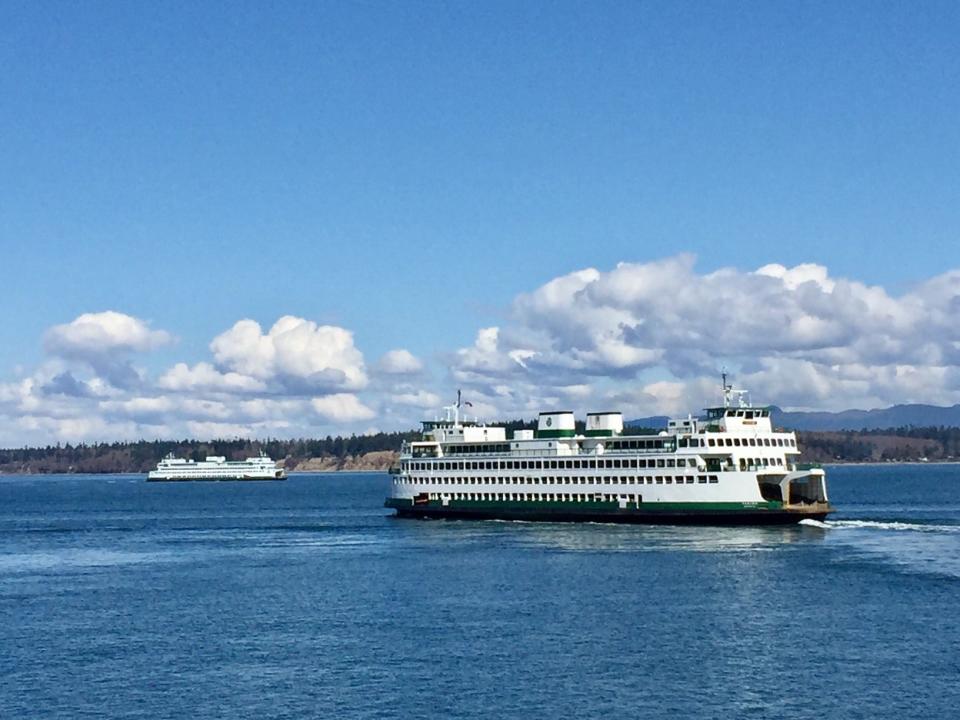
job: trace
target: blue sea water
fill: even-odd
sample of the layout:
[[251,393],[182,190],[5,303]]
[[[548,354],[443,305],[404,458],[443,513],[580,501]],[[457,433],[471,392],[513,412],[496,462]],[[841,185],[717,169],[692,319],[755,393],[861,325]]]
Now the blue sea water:
[[839,511],[828,523],[784,528],[705,528],[397,520],[381,506],[390,481],[386,475],[296,475],[284,483],[147,484],[141,476],[0,476],[0,718],[494,718],[676,717],[681,718],[955,718],[960,701],[960,465],[829,468],[830,494]]

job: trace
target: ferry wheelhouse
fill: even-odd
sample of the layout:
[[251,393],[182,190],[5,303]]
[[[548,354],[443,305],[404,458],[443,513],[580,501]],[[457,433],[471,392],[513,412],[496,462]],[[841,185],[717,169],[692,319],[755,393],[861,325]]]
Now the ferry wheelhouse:
[[286,480],[286,473],[282,468],[278,468],[276,462],[262,452],[258,456],[239,461],[229,461],[223,456],[208,456],[203,462],[178,458],[171,453],[161,460],[156,469],[148,473],[148,481],[235,481]]
[[807,518],[821,520],[831,512],[823,469],[800,469],[796,434],[773,429],[769,408],[750,405],[743,391],[734,391],[724,381],[722,406],[707,408],[704,416],[670,420],[666,429],[653,436],[625,428],[621,412],[588,413],[583,432],[577,431],[573,412],[565,411],[540,413],[536,430],[518,430],[508,439],[504,428],[460,420],[459,403],[445,408],[445,419],[423,422],[422,440],[404,444],[386,505],[403,517],[690,524],[789,524]]

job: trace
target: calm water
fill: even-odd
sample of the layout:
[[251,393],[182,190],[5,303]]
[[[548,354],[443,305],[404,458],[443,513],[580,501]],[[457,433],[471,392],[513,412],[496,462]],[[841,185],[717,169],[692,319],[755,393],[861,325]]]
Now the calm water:
[[380,506],[389,485],[387,475],[299,475],[282,484],[147,484],[138,476],[0,477],[0,717],[208,718],[588,717],[954,718],[960,697],[960,466],[834,468],[829,473],[831,497],[843,510],[825,527],[721,529],[395,520]]

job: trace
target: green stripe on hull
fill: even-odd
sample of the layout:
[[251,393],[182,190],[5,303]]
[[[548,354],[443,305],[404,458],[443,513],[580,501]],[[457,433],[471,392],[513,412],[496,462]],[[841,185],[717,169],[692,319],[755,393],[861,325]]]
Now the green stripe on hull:
[[462,519],[493,519],[555,521],[580,521],[689,524],[793,524],[805,518],[822,519],[833,510],[827,504],[799,507],[785,507],[779,502],[681,502],[629,503],[621,508],[618,502],[599,501],[581,502],[559,501],[449,501],[447,505],[438,500],[415,504],[408,498],[388,498],[384,505],[396,509],[399,516]]

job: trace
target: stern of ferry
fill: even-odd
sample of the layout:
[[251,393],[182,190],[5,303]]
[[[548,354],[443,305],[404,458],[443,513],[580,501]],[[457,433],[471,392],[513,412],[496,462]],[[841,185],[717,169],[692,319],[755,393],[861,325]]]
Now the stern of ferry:
[[765,475],[758,475],[759,487],[764,500],[782,503],[782,510],[798,520],[805,519],[822,520],[835,510],[830,504],[827,492],[825,471],[819,467],[811,467],[806,469],[797,469],[785,474]]

